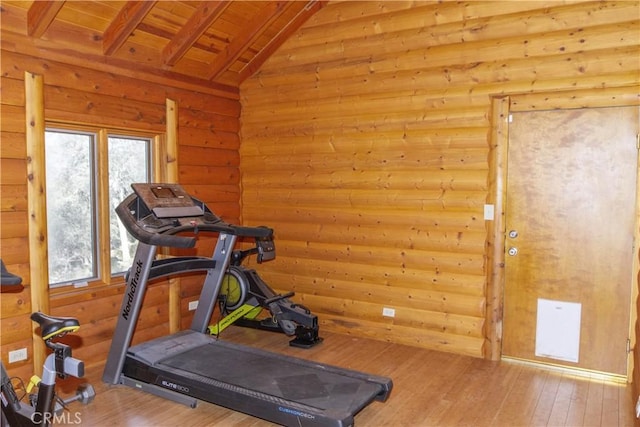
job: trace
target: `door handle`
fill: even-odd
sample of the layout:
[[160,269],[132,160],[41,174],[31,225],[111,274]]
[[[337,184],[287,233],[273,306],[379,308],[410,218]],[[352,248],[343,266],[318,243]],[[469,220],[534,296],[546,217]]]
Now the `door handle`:
[[508,249],[508,253],[510,256],[514,256],[517,255],[518,251],[519,250],[515,247],[511,247]]

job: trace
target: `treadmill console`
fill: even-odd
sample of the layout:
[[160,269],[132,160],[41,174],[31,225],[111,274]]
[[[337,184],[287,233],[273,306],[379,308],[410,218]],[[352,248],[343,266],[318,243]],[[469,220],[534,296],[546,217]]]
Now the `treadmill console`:
[[204,212],[201,206],[196,206],[193,200],[183,189],[179,184],[133,184],[132,187],[135,192],[147,207],[158,218],[173,218],[197,216],[202,216]]
[[228,224],[209,210],[205,204],[187,193],[179,184],[157,183],[137,183],[132,185],[134,193],[127,197],[116,209],[117,214],[129,232],[138,240],[144,243],[159,246],[184,247],[194,247],[196,241],[195,237],[175,235],[182,232],[188,232],[197,233],[201,231],[209,231],[259,239],[269,241],[273,246],[272,237],[273,230],[266,227],[245,227]]

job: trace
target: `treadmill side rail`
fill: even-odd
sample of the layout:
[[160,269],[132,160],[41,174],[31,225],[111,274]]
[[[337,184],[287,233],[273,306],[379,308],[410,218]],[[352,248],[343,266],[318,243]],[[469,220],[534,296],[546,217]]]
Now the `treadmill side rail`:
[[160,387],[155,385],[129,378],[123,375],[120,382],[125,385],[136,389],[140,389],[149,393],[187,406],[193,408],[197,406],[198,400],[192,397]]

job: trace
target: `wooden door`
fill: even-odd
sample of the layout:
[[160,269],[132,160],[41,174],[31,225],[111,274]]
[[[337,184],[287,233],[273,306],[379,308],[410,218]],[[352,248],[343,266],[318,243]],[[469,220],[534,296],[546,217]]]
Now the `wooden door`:
[[[627,376],[627,340],[629,336],[635,214],[636,202],[638,107],[608,108],[522,112],[513,114],[509,129],[506,212],[504,321],[503,328],[503,355],[518,358],[570,366]],[[553,316],[554,311],[542,310],[550,300],[559,309],[578,307],[576,361],[550,353],[535,354],[545,337],[539,329],[543,323],[539,316]],[[560,347],[576,337],[566,330],[574,321],[562,316],[543,332],[554,337]]]

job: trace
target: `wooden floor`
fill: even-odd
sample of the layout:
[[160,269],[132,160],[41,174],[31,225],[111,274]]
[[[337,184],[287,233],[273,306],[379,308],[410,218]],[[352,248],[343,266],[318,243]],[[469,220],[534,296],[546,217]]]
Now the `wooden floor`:
[[[305,350],[289,347],[285,335],[232,327],[221,338],[295,356],[389,377],[394,381],[394,389],[386,403],[374,402],[361,411],[354,419],[357,426],[581,426],[631,427],[634,423],[631,386],[586,378],[510,362],[491,362],[474,358],[430,351],[342,335],[324,333],[325,342],[311,349]],[[87,378],[96,388],[97,396],[90,405],[71,404],[67,425],[77,425],[77,419],[85,426],[179,426],[270,426],[274,424],[203,402],[194,409],[122,386],[107,386],[101,382],[102,366],[87,368]],[[73,389],[75,385],[68,383],[65,388]]]

